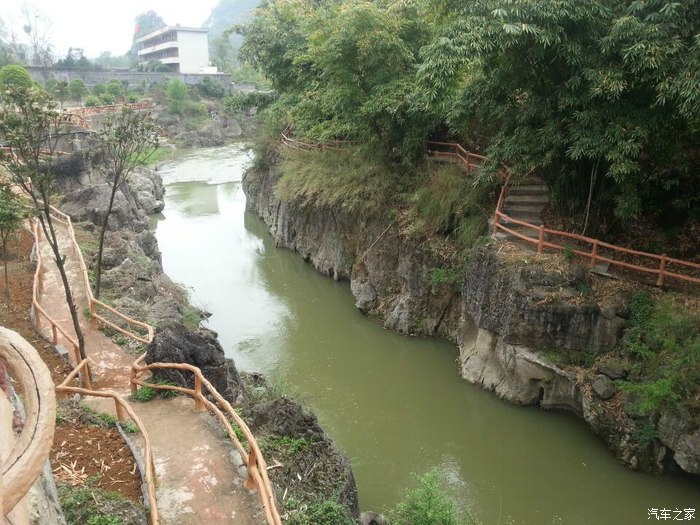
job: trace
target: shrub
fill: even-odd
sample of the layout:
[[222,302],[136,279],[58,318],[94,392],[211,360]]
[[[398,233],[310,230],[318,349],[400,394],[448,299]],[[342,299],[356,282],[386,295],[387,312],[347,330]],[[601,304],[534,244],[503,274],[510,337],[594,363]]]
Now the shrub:
[[220,99],[224,97],[226,91],[223,85],[210,77],[205,77],[199,85],[197,86],[200,92],[205,96],[214,99]]
[[628,380],[620,382],[620,388],[631,396],[632,411],[640,415],[647,415],[665,408],[672,408],[684,399],[692,399],[700,388],[700,318],[695,312],[686,310],[682,305],[674,304],[670,298],[656,303],[649,293],[645,291],[634,295],[630,302],[630,326],[622,339],[622,347],[635,362]]
[[407,492],[405,497],[389,515],[389,525],[443,525],[476,524],[476,520],[469,514],[461,516],[455,502],[448,494],[440,479],[438,471],[434,469],[418,479],[418,487]]
[[100,104],[100,100],[97,96],[91,95],[86,98],[84,104],[87,107],[92,107],[99,106]]
[[11,64],[0,68],[0,87],[11,86],[28,89],[34,84],[31,76],[27,70],[22,66]]
[[100,95],[99,99],[102,105],[111,105],[115,103],[116,99],[112,94],[108,93],[103,93],[105,94]]
[[188,88],[181,79],[170,79],[166,86],[166,96],[169,112],[173,114],[182,115],[184,112],[186,103],[189,99],[189,95]]

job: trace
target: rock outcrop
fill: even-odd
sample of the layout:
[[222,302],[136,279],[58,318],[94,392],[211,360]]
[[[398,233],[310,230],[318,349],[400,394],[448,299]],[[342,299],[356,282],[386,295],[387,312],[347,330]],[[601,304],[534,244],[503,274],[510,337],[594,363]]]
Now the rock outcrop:
[[[153,341],[146,347],[146,360],[148,364],[160,362],[189,364],[200,368],[203,374],[223,397],[234,404],[241,393],[241,381],[233,360],[225,357],[224,351],[219,342],[215,332],[205,329],[191,330],[181,323],[172,322],[160,327],[156,331]],[[189,388],[194,388],[194,376],[191,372],[171,369],[154,370],[154,380],[159,381],[164,381]]]
[[613,294],[599,303],[589,299],[580,291],[588,287],[586,270],[572,263],[551,269],[536,262],[532,256],[505,257],[498,243],[472,251],[457,292],[448,284],[437,284],[430,278],[432,269],[442,267],[439,256],[407,237],[385,215],[359,218],[334,209],[306,207],[277,199],[275,187],[278,179],[274,162],[268,169],[247,172],[243,182],[248,208],[266,222],[277,246],[296,251],[322,273],[337,279],[348,279],[358,308],[397,332],[446,338],[460,346],[460,371],[465,380],[495,392],[499,397],[518,404],[537,404],[545,408],[568,410],[583,418],[625,465],[632,468],[658,472],[672,465],[697,475],[699,433],[688,418],[665,416],[659,424],[659,438],[647,443],[637,438],[636,423],[614,402],[620,395],[613,381],[624,377],[627,371],[606,363],[598,374],[577,374],[575,368],[556,364],[588,362],[616,347],[629,316],[625,294]]

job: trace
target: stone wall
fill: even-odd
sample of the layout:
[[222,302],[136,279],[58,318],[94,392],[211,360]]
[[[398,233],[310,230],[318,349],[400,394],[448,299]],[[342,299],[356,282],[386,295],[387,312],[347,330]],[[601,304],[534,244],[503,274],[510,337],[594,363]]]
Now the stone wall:
[[140,86],[144,81],[147,86],[158,84],[164,84],[169,78],[180,78],[185,84],[194,85],[201,83],[204,78],[211,78],[217,81],[227,89],[231,88],[232,84],[230,75],[221,73],[215,74],[186,74],[162,72],[143,72],[114,70],[106,71],[80,71],[55,68],[26,67],[34,80],[42,84],[51,78],[61,81],[69,82],[74,79],[82,79],[89,88],[97,84],[104,84],[113,79],[128,83],[130,87]]

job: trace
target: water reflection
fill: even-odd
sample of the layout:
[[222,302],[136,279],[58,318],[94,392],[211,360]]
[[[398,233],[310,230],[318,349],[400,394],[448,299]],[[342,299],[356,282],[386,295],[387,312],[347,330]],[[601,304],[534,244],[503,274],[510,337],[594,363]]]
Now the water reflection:
[[387,331],[355,310],[348,285],[320,276],[298,256],[276,248],[263,222],[244,211],[245,199],[237,181],[248,158],[239,148],[209,150],[167,167],[163,172],[167,188],[164,219],[158,223],[157,234],[167,274],[191,287],[195,301],[213,313],[210,324],[240,369],[261,371],[307,400],[353,463],[363,508],[381,509],[394,504],[411,481],[411,474],[437,466],[448,474],[452,488],[463,502],[473,501],[485,523],[509,523],[550,524],[559,516],[567,524],[616,524],[646,522],[648,507],[697,507],[700,488],[697,482],[635,474],[622,468],[581,421],[569,416],[509,405],[458,378],[455,347],[441,342],[401,336]]

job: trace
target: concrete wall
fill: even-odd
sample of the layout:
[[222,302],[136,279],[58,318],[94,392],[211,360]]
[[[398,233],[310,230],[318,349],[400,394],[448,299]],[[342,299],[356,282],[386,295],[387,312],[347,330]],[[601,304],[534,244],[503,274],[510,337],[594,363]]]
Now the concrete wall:
[[128,82],[129,86],[133,88],[145,81],[148,86],[155,84],[162,84],[170,78],[178,78],[188,85],[195,85],[201,83],[204,78],[209,77],[220,82],[228,91],[231,85],[230,75],[224,74],[187,74],[156,72],[112,71],[90,71],[86,72],[53,68],[27,67],[28,71],[35,81],[44,84],[50,77],[59,80],[70,81],[76,78],[81,78],[90,88],[96,84],[105,84],[112,79]]
[[207,34],[183,31],[178,31],[177,38],[179,45],[180,73],[186,74],[193,73],[199,73],[201,68],[209,66],[209,55]]

